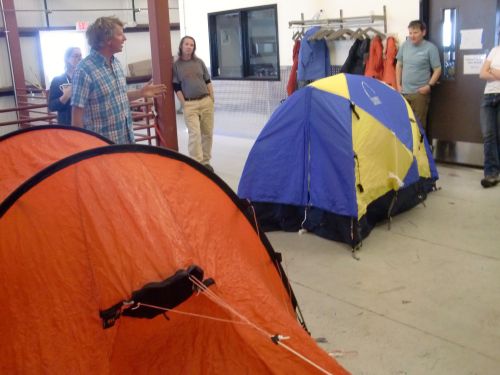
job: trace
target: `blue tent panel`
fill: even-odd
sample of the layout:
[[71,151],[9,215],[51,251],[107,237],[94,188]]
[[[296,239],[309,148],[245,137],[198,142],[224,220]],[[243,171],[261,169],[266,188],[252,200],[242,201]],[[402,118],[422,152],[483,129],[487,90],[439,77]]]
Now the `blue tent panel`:
[[310,173],[310,205],[319,208],[342,215],[357,217],[357,211],[354,168],[354,156],[352,140],[352,113],[349,100],[330,93],[315,89],[311,94],[310,133],[311,142],[309,167]]
[[403,182],[404,182],[404,187],[406,187],[419,181],[420,179],[418,168],[418,164],[416,159],[415,156],[412,164]]
[[238,195],[242,198],[250,199],[255,202],[283,203],[303,206],[307,204],[307,180],[305,171],[307,156],[307,147],[309,140],[309,124],[310,102],[308,98],[311,93],[311,88],[305,88],[295,93],[283,104],[276,110],[260,134],[250,152],[239,184]]

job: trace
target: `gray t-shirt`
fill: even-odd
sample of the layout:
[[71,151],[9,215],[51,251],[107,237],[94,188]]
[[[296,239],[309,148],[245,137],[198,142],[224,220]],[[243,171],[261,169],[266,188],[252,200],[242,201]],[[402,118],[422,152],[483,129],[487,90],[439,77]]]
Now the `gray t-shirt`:
[[201,59],[197,58],[189,60],[183,60],[179,58],[174,64],[173,69],[173,84],[181,84],[181,89],[184,97],[188,99],[193,98],[197,98],[201,96],[209,94],[206,82],[210,80],[210,76],[204,63]]
[[405,41],[399,50],[396,59],[397,57],[398,64],[402,64],[402,93],[407,94],[416,93],[419,88],[428,84],[433,70],[441,67],[438,49],[434,44],[426,40],[422,40],[418,45],[414,45],[411,41]]

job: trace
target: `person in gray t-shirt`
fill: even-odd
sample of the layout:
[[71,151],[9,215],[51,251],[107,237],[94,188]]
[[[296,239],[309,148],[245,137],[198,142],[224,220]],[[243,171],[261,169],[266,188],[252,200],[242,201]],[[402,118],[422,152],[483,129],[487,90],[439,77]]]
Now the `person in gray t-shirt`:
[[396,85],[397,89],[406,98],[423,128],[426,129],[427,116],[430,99],[431,89],[437,82],[441,73],[441,66],[438,49],[434,44],[424,39],[426,32],[426,27],[425,23],[419,20],[414,20],[408,25],[409,33],[409,40],[405,41],[399,50],[397,55],[396,76]]
[[210,76],[204,62],[195,55],[196,45],[195,39],[189,36],[184,36],[181,40],[179,45],[178,58],[174,64],[173,69],[173,83],[174,89],[179,100],[184,109],[184,116],[189,135],[188,148],[190,157],[201,163],[208,169],[213,172],[210,162],[213,139],[214,111],[214,94]]

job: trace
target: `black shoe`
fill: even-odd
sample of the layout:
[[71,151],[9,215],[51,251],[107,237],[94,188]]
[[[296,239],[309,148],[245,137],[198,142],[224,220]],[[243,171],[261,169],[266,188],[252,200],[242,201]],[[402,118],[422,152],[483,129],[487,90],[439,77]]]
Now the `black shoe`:
[[214,173],[214,171],[213,167],[209,164],[204,164],[203,166],[211,172]]
[[497,185],[500,180],[498,176],[487,176],[481,180],[481,185],[485,188],[489,188]]

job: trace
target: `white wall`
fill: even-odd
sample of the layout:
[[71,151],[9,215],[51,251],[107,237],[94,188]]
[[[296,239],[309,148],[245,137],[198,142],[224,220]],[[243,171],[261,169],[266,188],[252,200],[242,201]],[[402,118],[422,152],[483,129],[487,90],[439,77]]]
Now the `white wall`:
[[[324,10],[321,18],[339,18],[341,8],[345,17],[364,16],[374,14],[379,15],[383,14],[383,6],[386,4],[388,33],[397,35],[400,41],[404,41],[407,33],[407,26],[410,20],[419,18],[419,0],[338,0],[334,1],[328,0],[311,0],[307,1],[285,0],[266,1],[262,0],[222,0],[214,1],[192,0],[179,0],[180,31],[182,36],[187,34],[193,36],[197,42],[197,53],[209,66],[210,62],[208,27],[208,13],[264,5],[277,4],[278,14],[278,28],[280,55],[280,65],[292,65],[292,52],[293,42],[291,38],[293,31],[289,28],[288,21],[299,20],[303,12],[306,19],[311,19],[320,9]],[[339,46],[341,54],[345,54],[346,47]]]

